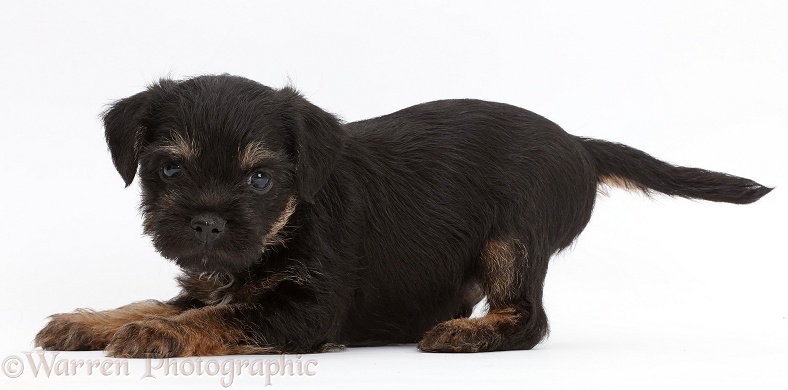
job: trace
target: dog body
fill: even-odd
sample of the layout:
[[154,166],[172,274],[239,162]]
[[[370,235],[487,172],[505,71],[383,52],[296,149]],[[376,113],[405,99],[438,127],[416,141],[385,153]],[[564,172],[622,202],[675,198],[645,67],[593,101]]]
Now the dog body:
[[[571,136],[547,119],[515,106],[474,100],[444,100],[418,105],[383,117],[345,124],[305,100],[292,89],[275,90],[237,76],[203,76],[179,82],[164,79],[145,91],[115,103],[104,116],[107,140],[116,167],[128,186],[139,170],[145,230],[158,250],[183,268],[181,295],[168,302],[142,302],[103,312],[83,311],[55,315],[35,339],[45,349],[107,349],[112,356],[143,357],[322,351],[338,345],[363,346],[417,342],[423,351],[468,352],[532,348],[548,334],[547,318],[542,305],[542,290],[550,256],[571,244],[588,222],[600,183],[693,198],[736,203],[752,203],[771,190],[749,180],[699,169],[672,166],[628,146]],[[485,296],[490,307],[486,316],[469,320],[471,309]]]
[[[347,143],[334,175],[325,186],[326,195],[316,209],[346,208],[330,219],[342,222],[342,216],[352,216],[338,233],[346,235],[345,226],[354,226],[346,237],[336,237],[336,242],[345,242],[359,269],[355,292],[341,340],[349,345],[415,342],[437,323],[469,315],[475,304],[486,294],[492,310],[511,310],[513,302],[529,296],[522,309],[541,317],[541,289],[549,255],[570,244],[588,222],[596,193],[596,175],[580,145],[547,120],[513,106],[470,100],[428,102],[387,116],[346,125]],[[543,164],[551,165],[553,172],[538,168]]]

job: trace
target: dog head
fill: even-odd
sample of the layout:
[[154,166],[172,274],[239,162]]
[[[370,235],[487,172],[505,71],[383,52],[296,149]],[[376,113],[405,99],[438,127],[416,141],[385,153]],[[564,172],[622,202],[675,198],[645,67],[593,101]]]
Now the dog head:
[[138,172],[142,191],[141,209],[144,217],[144,230],[160,253],[187,270],[203,272],[229,272],[241,270],[260,260],[262,252],[268,247],[282,243],[282,230],[300,203],[312,203],[329,176],[342,150],[344,133],[336,118],[308,102],[291,88],[276,90],[241,77],[222,75],[198,77],[181,81],[161,80],[139,93],[114,103],[103,115],[106,138],[114,164],[128,187]]

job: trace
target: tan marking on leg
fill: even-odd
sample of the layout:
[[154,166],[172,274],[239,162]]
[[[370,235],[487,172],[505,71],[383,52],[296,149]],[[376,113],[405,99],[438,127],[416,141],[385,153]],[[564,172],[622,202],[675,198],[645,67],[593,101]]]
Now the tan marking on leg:
[[516,261],[527,261],[527,251],[523,244],[517,239],[511,239],[501,240],[495,239],[487,242],[481,256],[482,276],[483,284],[491,306],[504,302],[511,298],[518,278],[516,267]]
[[239,163],[242,169],[246,170],[254,168],[259,165],[268,161],[275,160],[281,160],[285,158],[281,153],[273,151],[267,148],[263,142],[259,141],[253,141],[246,145],[246,147],[240,152],[239,156],[240,160]]
[[511,330],[515,328],[521,316],[513,307],[493,310],[484,317],[476,318],[463,318],[450,320],[437,325],[426,333],[418,345],[419,349],[429,352],[478,352],[495,350],[499,348],[503,340]]
[[280,234],[281,230],[289,220],[296,208],[297,204],[297,200],[295,196],[291,196],[288,201],[284,209],[277,220],[276,220],[263,239],[264,245],[267,247],[273,246],[285,243],[286,239]]
[[177,316],[168,318],[152,318],[126,325],[117,332],[108,346],[107,351],[110,356],[128,358],[156,358],[198,356],[211,356],[239,354],[279,353],[278,349],[266,346],[258,346],[247,337],[242,329],[225,323],[226,307],[209,306],[186,311]]
[[184,352],[182,356],[193,356],[245,354],[275,353],[279,351],[275,348],[268,346],[257,346],[246,336],[243,330],[224,323],[222,313],[228,309],[216,307],[206,307],[185,312],[175,318],[176,323],[186,325],[189,330],[184,341]]
[[151,317],[169,317],[174,316],[181,312],[177,307],[155,301],[144,301],[127,305],[114,310],[98,311],[79,309],[72,313],[64,313],[51,316],[51,320],[37,335],[34,342],[36,346],[49,350],[100,350],[104,349],[118,329],[129,323],[142,320]]

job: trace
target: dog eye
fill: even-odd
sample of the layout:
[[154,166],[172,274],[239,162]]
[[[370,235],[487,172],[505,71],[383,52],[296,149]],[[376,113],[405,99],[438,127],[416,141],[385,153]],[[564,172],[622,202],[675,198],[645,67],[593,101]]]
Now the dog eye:
[[268,174],[264,172],[255,172],[250,176],[249,181],[249,185],[253,187],[254,189],[263,191],[269,189],[271,180]]
[[170,179],[178,176],[181,174],[182,168],[179,164],[175,163],[167,163],[162,169],[162,173],[165,178]]

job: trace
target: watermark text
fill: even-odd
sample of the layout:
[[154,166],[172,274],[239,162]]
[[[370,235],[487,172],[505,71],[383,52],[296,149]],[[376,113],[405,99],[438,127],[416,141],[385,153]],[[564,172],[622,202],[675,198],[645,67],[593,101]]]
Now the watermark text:
[[[318,363],[316,359],[305,359],[300,355],[280,355],[255,358],[231,357],[209,357],[144,359],[144,368],[139,376],[140,380],[148,380],[163,377],[188,377],[195,376],[218,377],[222,387],[230,387],[238,376],[262,377],[265,386],[272,386],[274,377],[316,376]],[[60,352],[42,351],[33,351],[5,357],[0,368],[7,378],[18,378],[26,372],[34,378],[45,378],[78,376],[133,377],[129,362],[136,359],[118,359],[110,358],[88,359],[76,359],[63,357]]]

